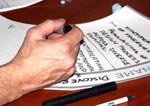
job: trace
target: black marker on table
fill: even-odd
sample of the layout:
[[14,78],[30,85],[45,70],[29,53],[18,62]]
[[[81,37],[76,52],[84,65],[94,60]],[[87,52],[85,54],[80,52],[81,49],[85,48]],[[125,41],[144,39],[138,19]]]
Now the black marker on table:
[[117,89],[117,84],[115,82],[111,82],[109,83],[108,83],[97,86],[83,90],[81,90],[81,91],[66,95],[55,98],[48,100],[44,101],[42,104],[42,106],[62,106],[66,104],[71,103],[87,98],[94,96],[96,96],[100,94],[106,93],[107,92],[112,91]]

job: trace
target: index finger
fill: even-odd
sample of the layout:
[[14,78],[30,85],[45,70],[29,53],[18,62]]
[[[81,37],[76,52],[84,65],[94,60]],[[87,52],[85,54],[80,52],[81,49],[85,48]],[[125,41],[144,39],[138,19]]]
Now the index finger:
[[65,34],[64,38],[70,42],[68,43],[70,43],[72,48],[73,48],[83,39],[84,35],[82,31],[76,26],[73,26],[71,30],[67,33]]

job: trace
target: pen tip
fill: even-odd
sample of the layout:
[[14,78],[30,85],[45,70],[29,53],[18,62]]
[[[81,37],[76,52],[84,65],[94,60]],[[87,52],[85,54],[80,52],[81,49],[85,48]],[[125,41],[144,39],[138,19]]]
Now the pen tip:
[[135,98],[137,96],[132,96],[132,98]]
[[128,100],[131,100],[137,96],[127,96]]

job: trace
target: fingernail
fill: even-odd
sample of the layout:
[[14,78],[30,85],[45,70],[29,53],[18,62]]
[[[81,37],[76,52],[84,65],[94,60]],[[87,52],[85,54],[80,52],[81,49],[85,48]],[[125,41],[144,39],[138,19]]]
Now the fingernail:
[[66,20],[63,18],[58,18],[60,19],[56,19],[63,22]]

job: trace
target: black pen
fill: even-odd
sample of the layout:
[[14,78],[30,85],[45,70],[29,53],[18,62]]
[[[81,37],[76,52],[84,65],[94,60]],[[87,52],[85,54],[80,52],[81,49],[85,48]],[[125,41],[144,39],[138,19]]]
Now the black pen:
[[56,33],[65,34],[71,30],[72,29],[72,25],[66,24],[68,25],[66,25],[62,28],[60,28],[60,29],[56,31]]
[[[71,30],[73,26],[68,24],[64,26],[55,32],[53,33],[64,34],[65,34]],[[44,38],[47,39],[48,39],[49,35]]]
[[72,26],[68,24],[69,25],[65,25],[63,28],[63,32],[65,33],[69,32],[72,28]]
[[44,101],[42,104],[42,106],[62,106],[66,104],[74,102],[87,98],[101,94],[111,91],[115,90],[117,89],[117,85],[116,82],[112,82],[108,83],[97,86],[83,90],[81,90],[81,91],[66,95],[58,97],[48,100]]

